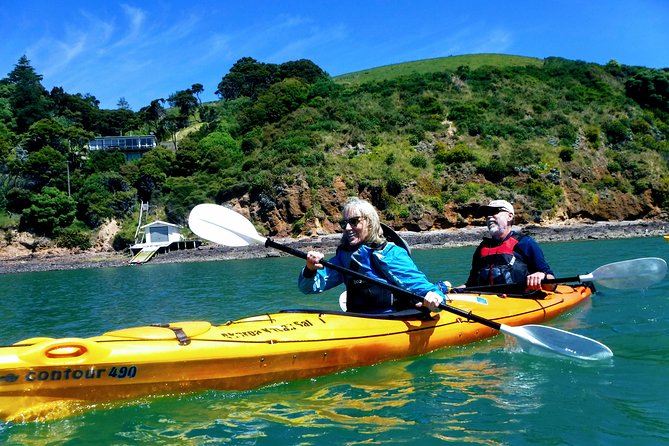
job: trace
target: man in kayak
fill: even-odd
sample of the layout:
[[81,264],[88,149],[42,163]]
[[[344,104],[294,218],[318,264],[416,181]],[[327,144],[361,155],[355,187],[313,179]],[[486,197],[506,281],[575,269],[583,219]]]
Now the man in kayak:
[[350,198],[343,208],[341,226],[344,231],[335,255],[329,262],[336,265],[353,270],[377,280],[391,284],[423,297],[422,302],[414,303],[412,297],[399,295],[381,286],[338,272],[321,264],[324,255],[316,251],[308,251],[305,267],[301,270],[298,281],[299,289],[306,294],[319,293],[344,283],[346,287],[347,297],[347,312],[380,313],[424,307],[434,312],[446,298],[438,286],[428,281],[425,275],[417,267],[406,250],[385,240],[378,215],[373,206],[365,200],[357,198]]
[[485,237],[476,250],[473,256],[471,271],[466,282],[467,287],[484,285],[507,284],[525,284],[528,290],[540,290],[543,279],[550,279],[554,278],[553,272],[544,257],[543,252],[535,240],[529,236],[518,233],[512,230],[515,212],[513,207],[507,200],[493,200],[488,204],[479,208],[479,215],[485,216],[490,237]]

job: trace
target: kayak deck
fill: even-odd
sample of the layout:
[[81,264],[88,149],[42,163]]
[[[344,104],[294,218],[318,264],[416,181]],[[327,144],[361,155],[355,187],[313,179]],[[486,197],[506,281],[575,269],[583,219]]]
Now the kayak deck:
[[[202,321],[189,321],[116,330],[92,338],[33,338],[0,348],[0,419],[14,421],[56,418],[78,411],[82,407],[99,402],[120,400],[150,395],[206,390],[244,390],[275,382],[303,379],[395,359],[420,355],[441,348],[466,344],[495,336],[496,330],[445,311],[429,314],[362,315],[332,311],[308,310],[290,310],[253,316],[217,325]],[[584,302],[592,292],[585,286],[571,287],[562,285],[542,299],[515,298],[483,294],[452,295],[451,305],[506,325],[522,325],[550,320]]]

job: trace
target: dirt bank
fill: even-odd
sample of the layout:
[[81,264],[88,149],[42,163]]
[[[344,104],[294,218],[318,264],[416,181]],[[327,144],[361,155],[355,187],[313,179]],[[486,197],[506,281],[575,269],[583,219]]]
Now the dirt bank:
[[[657,237],[665,235],[669,230],[669,221],[624,221],[619,222],[578,223],[540,226],[531,224],[520,229],[540,242],[648,237]],[[9,255],[0,253],[0,273],[13,273],[90,268],[129,266],[130,255],[110,252],[82,252],[76,253],[54,250],[18,255]],[[198,249],[177,251],[155,256],[150,262],[151,264],[199,261],[213,261],[286,255],[260,246],[233,248],[216,245],[204,245]],[[461,229],[425,232],[399,232],[413,249],[439,248],[477,245],[485,232],[485,228],[475,227]],[[307,239],[276,239],[276,241],[301,250],[317,249],[327,252],[333,252],[339,240],[340,235],[329,235]]]

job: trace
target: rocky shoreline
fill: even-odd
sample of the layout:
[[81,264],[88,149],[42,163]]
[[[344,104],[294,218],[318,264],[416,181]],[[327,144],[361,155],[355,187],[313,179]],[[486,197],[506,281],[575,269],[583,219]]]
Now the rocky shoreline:
[[[527,225],[519,229],[535,238],[539,242],[551,242],[581,240],[652,237],[664,236],[669,230],[669,221],[654,221],[639,220],[633,221],[558,224],[552,225]],[[129,266],[130,255],[126,253],[100,252],[56,252],[36,252],[28,255],[0,258],[0,274],[111,267]],[[177,251],[157,255],[148,263],[155,264],[203,261],[214,261],[269,257],[286,255],[275,250],[257,246],[234,248],[208,244],[196,249]],[[482,226],[468,228],[423,232],[398,232],[413,249],[424,249],[477,245],[486,231]],[[326,252],[333,252],[339,240],[340,235],[327,235],[314,238],[294,239],[274,239],[278,242],[300,250],[317,249]]]

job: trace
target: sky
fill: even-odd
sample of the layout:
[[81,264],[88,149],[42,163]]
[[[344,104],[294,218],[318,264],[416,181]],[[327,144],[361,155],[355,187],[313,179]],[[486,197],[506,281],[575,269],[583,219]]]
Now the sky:
[[135,112],[155,99],[163,98],[198,83],[204,86],[202,101],[217,100],[215,92],[219,83],[236,61],[243,57],[251,57],[260,62],[277,64],[300,59],[309,59],[332,76],[403,62],[465,54],[494,53],[544,58],[553,56],[604,64],[613,59],[623,64],[656,68],[669,68],[669,0],[413,0],[328,0],[188,0],[117,1],[97,0],[0,0],[0,78],[5,78],[13,69],[21,56],[26,55],[47,90],[60,86],[69,94],[89,94],[97,97],[103,109],[115,109],[123,97]]

